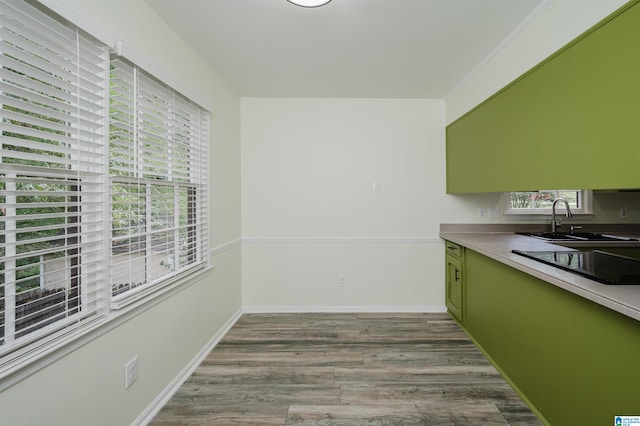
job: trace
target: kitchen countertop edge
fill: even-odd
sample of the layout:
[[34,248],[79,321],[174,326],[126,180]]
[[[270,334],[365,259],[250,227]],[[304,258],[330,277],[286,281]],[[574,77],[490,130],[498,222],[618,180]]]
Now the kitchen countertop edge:
[[[636,320],[640,320],[640,286],[613,286],[600,283],[570,272],[512,253],[513,249],[526,251],[547,250],[572,250],[557,244],[553,244],[539,239],[516,234],[515,232],[529,232],[538,230],[526,225],[501,225],[441,224],[440,229],[440,237],[465,247],[572,293]],[[626,232],[614,229],[615,234],[638,238],[638,230],[629,228]],[[632,246],[639,246],[636,241]]]

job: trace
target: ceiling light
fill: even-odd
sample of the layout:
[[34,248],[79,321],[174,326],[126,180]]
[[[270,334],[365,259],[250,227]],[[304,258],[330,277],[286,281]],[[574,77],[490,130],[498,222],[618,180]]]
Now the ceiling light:
[[293,4],[303,7],[311,8],[315,7],[319,7],[324,5],[330,2],[332,0],[286,0]]

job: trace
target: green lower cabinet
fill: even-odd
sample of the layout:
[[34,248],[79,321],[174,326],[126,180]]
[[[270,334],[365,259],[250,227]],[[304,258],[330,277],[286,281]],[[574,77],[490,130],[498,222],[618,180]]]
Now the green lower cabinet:
[[463,257],[464,249],[459,245],[446,241],[446,252],[445,256],[446,260],[445,280],[446,284],[446,305],[449,313],[462,323],[464,323],[464,279]]
[[466,249],[464,258],[465,284],[464,328],[506,378],[546,423],[553,425],[601,425],[614,424],[614,415],[640,415],[640,322],[580,297],[473,251]]

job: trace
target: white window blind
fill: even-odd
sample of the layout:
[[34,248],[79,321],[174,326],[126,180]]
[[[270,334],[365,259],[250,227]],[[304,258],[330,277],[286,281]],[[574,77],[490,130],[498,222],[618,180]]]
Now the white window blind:
[[63,328],[76,327],[99,312],[104,300],[104,238],[108,221],[104,207],[107,203],[107,127],[108,49],[77,29],[62,23],[23,1],[0,0],[0,172],[0,355],[42,337],[49,336]]
[[115,308],[130,296],[144,292],[186,272],[205,265],[208,260],[207,220],[208,114],[196,105],[122,58],[114,57],[111,62],[110,157],[112,231],[111,282]]

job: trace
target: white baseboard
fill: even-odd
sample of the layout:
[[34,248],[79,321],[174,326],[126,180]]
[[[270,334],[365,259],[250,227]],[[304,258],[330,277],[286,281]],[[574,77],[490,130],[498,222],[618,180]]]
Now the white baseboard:
[[195,370],[209,353],[221,341],[224,336],[241,317],[243,310],[239,309],[196,355],[180,372],[163,390],[139,416],[131,425],[147,425],[161,409],[171,398]]
[[445,313],[447,310],[445,305],[427,305],[425,306],[244,306],[242,309],[243,313]]

